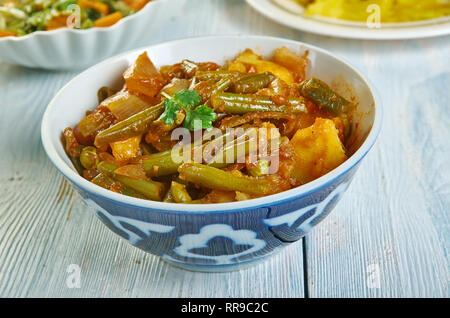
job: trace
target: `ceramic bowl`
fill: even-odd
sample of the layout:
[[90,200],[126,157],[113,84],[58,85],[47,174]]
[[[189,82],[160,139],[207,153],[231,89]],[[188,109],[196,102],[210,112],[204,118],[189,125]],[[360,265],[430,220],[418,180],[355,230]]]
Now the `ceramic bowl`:
[[[42,123],[42,142],[48,156],[55,166],[73,186],[104,224],[131,244],[145,251],[158,256],[172,264],[186,269],[198,271],[225,271],[239,269],[265,259],[288,245],[297,241],[328,215],[347,189],[361,161],[374,144],[381,126],[381,105],[372,87],[360,73],[344,61],[321,49],[304,43],[278,38],[259,36],[215,36],[180,40],[138,49],[107,60],[85,71],[68,83],[53,99],[45,112]],[[84,117],[86,110],[95,108],[97,104],[97,89],[103,86],[122,86],[121,73],[145,50],[153,62],[158,66],[176,63],[184,59],[222,63],[233,58],[237,53],[247,48],[253,48],[258,54],[269,55],[282,45],[301,53],[308,49],[311,66],[308,75],[317,77],[331,84],[337,79],[340,83],[345,78],[347,90],[350,86],[358,102],[354,116],[358,123],[353,127],[352,138],[353,154],[346,162],[327,174],[307,184],[278,194],[246,201],[220,204],[195,205],[157,202],[128,197],[104,189],[82,178],[75,170],[65,152],[61,141],[62,131],[68,126],[73,127]]]
[[128,50],[137,42],[146,35],[159,32],[164,23],[170,19],[182,5],[167,5],[172,0],[153,0],[138,12],[123,19],[111,27],[101,28],[93,28],[82,30],[63,28],[51,31],[39,31],[20,37],[8,37],[0,38],[0,61],[10,64],[14,64],[28,67],[55,70],[64,70],[81,69],[105,59],[115,54]]

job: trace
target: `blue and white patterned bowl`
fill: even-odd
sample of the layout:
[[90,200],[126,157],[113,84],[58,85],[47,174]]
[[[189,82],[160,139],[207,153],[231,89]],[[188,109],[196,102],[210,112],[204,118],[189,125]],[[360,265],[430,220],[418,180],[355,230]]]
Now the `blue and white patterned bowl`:
[[[131,244],[182,268],[199,271],[225,271],[238,269],[262,260],[273,254],[289,244],[297,241],[328,215],[344,193],[354,175],[361,160],[374,144],[381,126],[381,105],[372,88],[358,71],[322,49],[298,42],[284,39],[260,36],[221,36],[187,39],[165,43],[132,51],[107,60],[87,70],[68,83],[54,98],[45,112],[42,123],[42,142],[51,161],[75,188],[104,224]],[[258,54],[269,55],[281,45],[299,52],[309,51],[311,66],[308,75],[317,77],[329,83],[347,81],[343,91],[352,91],[352,95],[356,97],[358,104],[354,117],[357,121],[351,137],[353,154],[346,162],[326,175],[303,186],[271,196],[240,202],[204,205],[175,204],[149,201],[125,196],[106,190],[89,182],[78,175],[65,153],[61,140],[61,133],[65,127],[74,126],[83,118],[86,110],[95,108],[97,104],[97,88],[104,86],[121,87],[121,74],[136,57],[145,50],[157,66],[175,63],[186,58],[196,61],[212,61],[223,64],[245,48],[253,48]]]

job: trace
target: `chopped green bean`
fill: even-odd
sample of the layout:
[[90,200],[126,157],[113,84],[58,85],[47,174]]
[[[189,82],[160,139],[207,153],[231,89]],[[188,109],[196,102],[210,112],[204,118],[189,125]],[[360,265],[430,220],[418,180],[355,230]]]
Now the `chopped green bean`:
[[211,103],[214,109],[228,114],[244,114],[250,112],[257,112],[270,111],[288,113],[306,113],[307,109],[303,99],[301,98],[294,98],[288,99],[284,105],[278,105],[269,97],[264,97],[253,95],[249,95],[230,93],[220,93],[215,95],[211,96]]
[[144,157],[142,161],[142,166],[146,172],[153,176],[163,176],[172,174],[177,172],[178,167],[182,163],[177,163],[173,161],[172,154],[172,149],[167,151],[149,155]]
[[213,158],[205,162],[205,164],[216,168],[224,168],[241,160],[243,161],[246,155],[248,155],[251,151],[255,151],[258,149],[251,149],[251,145],[257,146],[257,132],[256,128],[251,128],[251,130],[246,131],[246,133],[238,137],[224,145]]
[[243,73],[226,71],[227,70],[218,70],[216,71],[197,71],[195,75],[198,80],[203,81],[210,81],[217,82],[222,79],[226,77],[233,76],[238,76],[243,75]]
[[297,115],[292,114],[277,112],[250,112],[243,115],[234,115],[229,117],[222,121],[218,128],[221,129],[232,128],[244,125],[245,124],[250,123],[256,120],[264,121],[273,119],[278,120],[284,119],[285,120],[295,119]]
[[[182,162],[175,163],[172,156],[173,154],[173,149],[167,151],[156,153],[142,158],[142,164],[145,171],[149,174],[153,176],[163,176],[172,174],[176,173],[178,168],[182,163]],[[191,144],[186,145],[179,149],[178,149],[180,157],[183,158],[184,151],[192,152],[195,147],[202,147],[203,141],[211,137],[207,132],[200,140],[198,140]],[[210,133],[213,134],[213,129]]]
[[314,77],[310,79],[303,82],[299,85],[299,89],[301,94],[322,108],[337,116],[344,114],[350,111],[352,107],[352,103],[348,101],[337,93],[330,89],[328,85],[322,81]]
[[80,161],[84,168],[87,169],[95,169],[96,166],[98,162],[97,148],[90,146],[86,147],[84,147],[80,155]]
[[178,170],[182,179],[207,188],[228,191],[238,191],[258,195],[268,195],[278,192],[276,187],[274,185],[274,180],[278,175],[257,178],[245,176],[240,176],[212,167],[200,164],[192,163],[187,163],[180,166]]
[[153,121],[159,117],[164,111],[164,107],[163,102],[157,105],[144,110],[132,116],[127,119],[122,121],[103,131],[98,134],[95,139],[95,146],[100,148],[109,144],[109,143],[130,138],[141,134],[148,130]]
[[258,90],[265,88],[275,79],[275,76],[268,72],[264,72],[266,73],[252,74],[241,78],[234,83],[234,93],[250,94],[258,92]]
[[120,193],[129,196],[139,198],[146,199],[147,197],[136,191],[126,186],[120,182],[111,178],[103,173],[100,173],[90,181],[93,182],[93,183],[106,189],[110,190],[110,188],[116,184],[119,185]]
[[[206,147],[211,147],[208,149],[213,149],[215,145],[219,148],[230,134],[230,132],[226,132],[218,138],[211,141],[207,141],[202,145],[201,141],[190,144],[178,149],[179,161],[175,162],[173,156],[174,155],[173,150],[170,150],[142,157],[141,163],[146,173],[152,176],[164,176],[176,173],[179,166],[184,163],[183,158],[184,151],[191,152],[191,156],[196,151],[201,151],[202,155]],[[240,136],[219,150],[219,152],[210,159],[206,164],[216,167],[222,168],[234,163],[240,155],[249,154],[251,140],[244,136]],[[227,159],[230,159],[228,153],[232,151],[234,162],[227,162]],[[208,140],[207,135],[201,140]],[[243,149],[244,153],[240,150]]]
[[144,195],[149,199],[157,201],[161,201],[163,197],[164,184],[150,180],[141,180],[119,175],[113,172],[118,168],[116,166],[110,163],[104,161],[97,164],[97,169],[102,173],[122,183],[126,186]]
[[269,174],[269,166],[270,166],[268,161],[263,159],[256,162],[256,164],[251,168],[248,171],[251,176],[258,177]]
[[224,77],[217,82],[214,86],[211,92],[211,95],[217,94],[225,91],[230,87],[232,86],[235,80],[235,77],[231,75],[229,76]]
[[187,191],[185,185],[174,181],[172,181],[170,189],[170,192],[172,196],[172,199],[177,203],[187,203],[193,200]]

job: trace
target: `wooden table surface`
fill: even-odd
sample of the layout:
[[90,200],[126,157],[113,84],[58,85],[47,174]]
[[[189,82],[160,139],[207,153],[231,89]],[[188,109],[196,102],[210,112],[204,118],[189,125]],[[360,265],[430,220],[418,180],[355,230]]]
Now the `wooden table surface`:
[[[450,297],[449,284],[450,126],[450,36],[429,39],[386,42],[336,39],[299,32],[279,25],[258,14],[241,0],[189,0],[179,16],[163,26],[158,34],[150,34],[135,47],[186,37],[219,34],[257,34],[289,38],[320,46],[349,61],[373,82],[382,98],[385,111],[383,130],[376,145],[363,162],[349,190],[333,212],[302,241],[292,245],[266,262],[246,270],[220,274],[194,273],[174,268],[157,258],[131,246],[109,230],[99,221],[47,159],[40,141],[40,123],[44,110],[54,94],[78,72],[54,72],[29,69],[0,63],[0,275],[0,297]],[[67,282],[71,263],[81,267],[81,288],[68,288]]]

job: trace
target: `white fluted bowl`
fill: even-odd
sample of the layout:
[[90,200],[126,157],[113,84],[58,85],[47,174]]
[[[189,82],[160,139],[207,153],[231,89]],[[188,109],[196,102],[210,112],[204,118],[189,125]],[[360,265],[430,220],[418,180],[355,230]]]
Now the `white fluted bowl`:
[[6,63],[35,68],[50,69],[56,70],[81,69],[98,62],[119,52],[132,48],[133,44],[138,42],[145,34],[157,33],[171,17],[175,15],[177,10],[182,5],[168,5],[169,0],[153,0],[138,12],[123,19],[111,27],[80,30],[65,28],[52,31],[39,31],[20,37],[10,37],[0,38],[0,60]]

